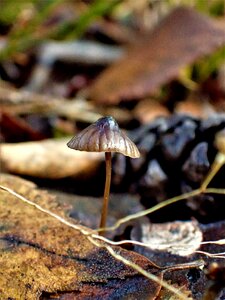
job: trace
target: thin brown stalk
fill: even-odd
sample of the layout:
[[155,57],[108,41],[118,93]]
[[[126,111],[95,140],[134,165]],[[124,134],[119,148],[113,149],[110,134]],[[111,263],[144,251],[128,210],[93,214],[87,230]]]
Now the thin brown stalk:
[[[103,204],[102,208],[100,224],[100,228],[104,228],[106,226],[106,222],[108,210],[109,196],[110,192],[111,176],[111,152],[106,152],[105,154],[106,172],[106,176],[104,193]],[[104,230],[104,229],[101,232],[103,236]]]

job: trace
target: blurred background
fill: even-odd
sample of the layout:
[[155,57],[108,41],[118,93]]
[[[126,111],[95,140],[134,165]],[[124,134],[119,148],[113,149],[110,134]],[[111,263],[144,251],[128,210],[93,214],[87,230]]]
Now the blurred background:
[[[214,142],[216,134],[225,127],[225,12],[224,0],[123,0],[72,1],[60,0],[0,0],[0,94],[1,116],[0,121],[1,159],[1,167],[3,171],[29,178],[43,187],[66,192],[72,192],[84,196],[102,196],[104,181],[104,167],[102,155],[72,151],[66,147],[66,143],[71,137],[102,116],[112,115],[138,146],[142,155],[140,159],[132,160],[117,155],[113,162],[113,178],[112,191],[116,193],[131,193],[139,196],[144,207],[149,207],[172,196],[194,189],[200,185],[210,168],[217,152]],[[218,212],[218,203],[211,212],[215,198],[203,196],[198,202],[190,201],[187,209],[180,217],[184,219],[193,215],[205,222],[223,218],[224,209]],[[172,219],[176,216],[172,213],[154,217],[159,221]],[[218,186],[222,184],[221,174],[215,182]]]
[[[194,299],[224,299],[224,263],[225,207],[224,203],[225,175],[224,159],[225,143],[225,0],[82,0],[0,0],[0,156],[1,184],[60,215],[65,215],[90,228],[97,228],[99,224],[105,178],[104,154],[70,150],[66,144],[72,137],[101,117],[111,115],[116,119],[119,125],[136,144],[141,154],[141,158],[133,159],[118,154],[113,155],[111,191],[107,225],[112,225],[125,216],[153,207],[172,197],[195,191],[195,195],[167,206],[144,217],[127,222],[115,230],[107,232],[107,237],[117,241],[129,239],[147,243],[151,248],[134,245],[123,245],[126,249],[136,251],[161,266],[174,265],[204,258],[205,270],[198,268],[165,273],[164,280]],[[113,294],[115,285],[115,295],[131,292],[133,300],[135,290],[145,290],[144,280],[138,276],[136,281],[113,262],[109,255],[103,256],[104,250],[89,253],[80,235],[75,231],[68,236],[65,229],[52,224],[44,213],[40,219],[38,212],[2,190],[1,197],[1,218],[3,282],[1,291],[12,298],[8,287],[16,288],[21,298],[23,288],[28,296],[33,291],[37,297],[43,290],[41,299],[74,299],[78,297],[100,299]],[[212,170],[211,193],[196,192]],[[71,268],[68,280],[64,268],[70,266],[65,260],[75,263],[83,263],[81,276]],[[158,299],[176,299],[165,290]],[[203,241],[219,241],[218,245],[199,245]],[[134,252],[127,252],[126,256],[134,261]],[[94,278],[86,276],[86,268],[94,274]],[[43,284],[39,264],[44,266]],[[195,253],[196,249],[206,251],[206,255]],[[79,289],[74,274],[82,281]],[[34,184],[26,182],[21,178],[34,182],[40,189],[36,189]],[[38,254],[31,255],[28,251],[36,249]],[[65,278],[66,287],[58,287]],[[51,263],[44,258],[39,253],[49,257]],[[41,190],[50,191],[56,198]],[[60,267],[59,273],[55,273],[56,267]],[[136,260],[142,264],[141,256]],[[130,289],[128,279],[133,282]],[[145,297],[155,298],[156,294]],[[144,269],[151,271],[150,265]]]

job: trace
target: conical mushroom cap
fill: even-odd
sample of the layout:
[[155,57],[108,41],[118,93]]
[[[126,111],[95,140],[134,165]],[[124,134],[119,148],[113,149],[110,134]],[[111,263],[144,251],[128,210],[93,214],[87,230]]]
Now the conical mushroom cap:
[[75,150],[85,151],[92,152],[118,152],[130,157],[134,158],[138,158],[140,155],[139,151],[136,146],[120,129],[117,123],[113,117],[109,116],[98,119],[95,123],[94,123],[86,128],[77,135],[72,138],[67,144],[68,147]]

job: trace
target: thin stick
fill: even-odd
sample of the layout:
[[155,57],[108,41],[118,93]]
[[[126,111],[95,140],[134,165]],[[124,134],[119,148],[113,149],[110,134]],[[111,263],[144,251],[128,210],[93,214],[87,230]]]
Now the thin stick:
[[137,213],[129,215],[125,217],[118,220],[114,225],[110,227],[101,228],[94,230],[97,232],[107,231],[111,231],[116,229],[121,225],[132,220],[142,217],[169,205],[175,203],[179,201],[184,200],[190,197],[193,197],[202,193],[200,189],[197,189],[190,192],[177,196],[174,197],[159,203],[152,207],[146,210],[141,211]]
[[207,176],[203,182],[201,186],[201,190],[204,192],[208,186],[209,184],[218,172],[220,169],[225,163],[225,155],[219,152],[216,156],[216,157],[210,170]]
[[[140,273],[141,274],[153,281],[161,285],[165,288],[171,291],[179,297],[180,299],[187,300],[188,298],[182,293],[177,289],[172,286],[171,286],[164,281],[159,278],[155,275],[148,272],[142,268],[138,265],[128,260],[114,251],[109,245],[100,243],[96,239],[102,240],[103,241],[107,243],[113,243],[113,242],[105,238],[98,235],[92,234],[90,230],[86,230],[82,226],[71,223],[63,218],[52,212],[31,201],[19,194],[15,192],[11,189],[7,187],[0,185],[0,190],[6,191],[11,194],[18,198],[24,202],[49,215],[56,219],[62,223],[77,230],[86,236],[89,241],[94,245],[100,248],[102,247],[106,249],[115,259],[119,260],[125,264],[125,265],[129,266]],[[160,269],[164,269],[161,266],[161,268],[152,262],[151,262],[154,266]]]
[[[178,299],[186,300],[190,299],[180,291],[160,278],[158,276],[148,272],[142,268],[138,265],[129,260],[122,256],[111,247],[108,245],[104,245],[103,247],[107,249],[108,251],[114,258],[123,263],[127,266],[129,266],[138,272],[154,282],[158,283],[158,284],[172,292],[180,298]],[[92,243],[98,247],[101,247],[102,245],[97,242],[99,241],[94,240],[90,235],[88,238]],[[199,268],[199,263],[198,266]]]
[[[105,188],[104,193],[103,203],[101,215],[100,228],[104,228],[106,226],[106,222],[108,209],[109,198],[111,179],[111,152],[106,152],[105,154],[106,172]],[[104,231],[104,229],[101,233],[102,233],[103,236]]]

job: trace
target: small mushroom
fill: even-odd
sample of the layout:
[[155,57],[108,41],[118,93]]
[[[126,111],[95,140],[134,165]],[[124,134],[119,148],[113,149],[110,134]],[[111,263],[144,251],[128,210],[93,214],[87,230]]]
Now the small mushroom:
[[71,139],[66,145],[70,148],[76,150],[92,152],[105,152],[106,174],[105,186],[103,202],[102,210],[101,215],[100,228],[104,228],[106,226],[106,222],[110,189],[111,177],[111,152],[116,152],[121,153],[132,158],[137,158],[141,156],[136,146],[120,129],[117,123],[113,117],[108,116],[98,119],[96,122],[89,126]]

